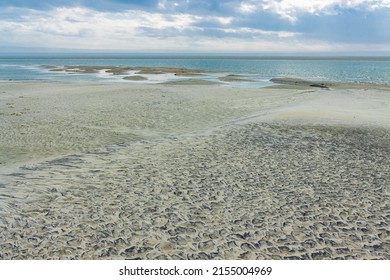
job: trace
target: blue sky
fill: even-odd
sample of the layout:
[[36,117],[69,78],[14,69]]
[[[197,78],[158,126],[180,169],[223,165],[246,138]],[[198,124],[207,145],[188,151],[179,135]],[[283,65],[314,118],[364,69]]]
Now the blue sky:
[[241,0],[196,0],[143,0],[97,0],[93,1],[79,0],[29,0],[0,1],[0,51],[59,49],[73,51],[81,50],[100,51],[144,52],[255,53],[305,53],[386,54],[390,55],[390,0]]

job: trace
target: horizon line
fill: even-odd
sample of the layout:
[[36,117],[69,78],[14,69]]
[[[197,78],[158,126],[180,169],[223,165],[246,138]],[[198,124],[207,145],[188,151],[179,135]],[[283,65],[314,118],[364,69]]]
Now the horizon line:
[[191,59],[192,58],[206,58],[210,59],[217,58],[233,59],[237,58],[248,59],[363,59],[361,60],[381,59],[390,60],[390,54],[352,53],[293,53],[289,52],[283,53],[268,53],[258,52],[260,53],[236,52],[217,53],[211,52],[108,52],[55,52],[2,52],[0,49],[0,59],[21,59],[38,58],[53,59],[58,58],[69,59],[74,58],[83,59],[81,58],[90,59],[94,58],[105,59],[115,58],[140,59],[151,59],[162,58],[166,59],[185,58]]

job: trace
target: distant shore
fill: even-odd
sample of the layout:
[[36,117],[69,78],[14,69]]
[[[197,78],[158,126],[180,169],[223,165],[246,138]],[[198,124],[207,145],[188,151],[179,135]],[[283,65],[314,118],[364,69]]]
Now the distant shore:
[[[199,71],[182,69],[183,81],[163,84],[123,83],[72,81],[0,81],[0,259],[390,259],[389,249],[390,147],[390,89],[388,85],[310,81],[287,78],[273,80],[276,84],[267,88],[234,88],[203,80]],[[158,75],[158,71],[179,71],[171,69],[144,68],[131,75],[117,68],[118,73],[131,76]],[[225,74],[223,80],[245,81],[247,77]],[[76,71],[99,71],[103,69],[85,68]]]

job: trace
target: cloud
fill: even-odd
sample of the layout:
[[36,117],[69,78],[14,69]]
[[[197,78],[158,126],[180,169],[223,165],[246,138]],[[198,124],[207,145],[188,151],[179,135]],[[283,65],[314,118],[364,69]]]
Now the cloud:
[[175,9],[179,9],[179,8],[183,9],[188,8],[189,2],[191,1],[187,0],[181,0],[173,1],[165,0],[162,0],[158,1],[157,5],[159,9],[165,10],[169,9],[170,10]]
[[252,13],[257,11],[259,7],[255,3],[247,2],[242,2],[238,8],[238,10],[242,13],[246,14],[247,13]]
[[274,13],[287,20],[293,23],[299,19],[299,15],[303,13],[318,15],[321,14],[338,14],[340,10],[351,9],[359,9],[371,11],[382,8],[390,8],[390,0],[249,0],[241,2],[237,10],[242,13],[254,13],[262,11],[268,11]]
[[242,36],[249,34],[251,38],[268,38],[272,37],[277,38],[289,38],[298,37],[299,33],[284,31],[271,31],[259,29],[250,28],[242,27],[243,28],[238,28],[234,29],[232,28],[222,29],[218,29],[228,34],[239,34]]
[[73,8],[58,8],[48,11],[38,11],[30,9],[12,9],[15,14],[19,14],[20,16],[11,20],[0,20],[0,30],[6,28],[13,28],[14,32],[27,32],[54,33],[58,35],[69,36],[79,36],[81,30],[89,30],[91,34],[99,34],[110,37],[112,33],[119,32],[128,36],[136,35],[137,28],[142,27],[154,28],[162,30],[166,28],[174,28],[180,31],[191,27],[195,22],[199,21],[199,17],[187,14],[181,14],[167,15],[159,13],[154,13],[137,10],[130,10],[122,12],[115,12],[111,13],[105,12],[100,12],[84,8],[75,7]]
[[282,38],[293,37],[295,33],[280,31],[270,31],[259,29],[232,26],[235,18],[208,15],[203,16],[180,13],[147,12],[140,10],[128,10],[121,12],[102,12],[90,9],[78,7],[66,8],[57,8],[47,11],[41,11],[23,8],[7,8],[2,14],[14,14],[14,17],[0,20],[0,36],[8,39],[8,44],[16,44],[53,47],[58,46],[64,47],[81,48],[135,49],[136,45],[139,49],[146,48],[150,49],[187,47],[193,49],[195,40],[206,41],[205,37],[213,38],[217,31],[227,37],[256,38]]
[[[220,1],[192,0],[127,1],[123,0],[110,1],[106,0],[89,1],[79,0],[72,1],[54,1],[58,6],[48,6],[48,1],[7,1],[17,3],[41,3],[39,8],[14,7],[4,6],[0,9],[0,46],[40,47],[74,49],[140,51],[182,51],[186,52],[197,51],[238,52],[250,51],[254,52],[277,51],[332,51],[349,50],[353,51],[366,50],[384,50],[390,43],[390,18],[389,14],[390,0],[352,0],[348,1],[338,0],[311,1],[283,0],[274,1],[266,0],[245,0],[241,1],[225,0]],[[108,10],[101,10],[110,2],[114,7]],[[93,3],[89,8],[86,2]],[[71,3],[67,5],[59,3]]]

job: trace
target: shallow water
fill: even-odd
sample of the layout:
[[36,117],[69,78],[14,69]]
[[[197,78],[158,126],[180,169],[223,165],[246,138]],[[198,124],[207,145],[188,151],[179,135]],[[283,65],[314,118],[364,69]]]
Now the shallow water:
[[[72,74],[60,72],[53,72],[41,66],[53,66],[58,67],[66,65],[118,66],[172,67],[219,71],[219,75],[211,74],[203,78],[209,80],[215,80],[220,76],[231,73],[243,74],[257,82],[253,83],[226,83],[234,87],[257,87],[269,85],[268,80],[275,77],[295,77],[316,80],[328,80],[344,82],[359,82],[390,83],[390,60],[386,58],[302,58],[230,57],[180,57],[156,56],[108,55],[80,55],[55,55],[0,57],[0,80],[34,80],[38,79],[61,80],[103,80],[121,81],[121,77],[95,74]],[[148,80],[150,82],[159,82],[161,78],[166,78],[167,82],[178,77],[155,77]]]

